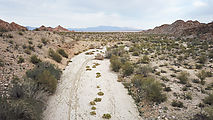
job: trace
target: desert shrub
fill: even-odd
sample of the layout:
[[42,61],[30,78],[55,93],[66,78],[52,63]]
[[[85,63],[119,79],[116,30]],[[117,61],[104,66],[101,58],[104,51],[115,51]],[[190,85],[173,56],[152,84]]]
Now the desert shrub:
[[34,51],[35,51],[35,50],[34,46],[30,45],[28,45],[28,49]]
[[4,62],[1,58],[0,60],[0,67],[3,67],[4,66]]
[[112,70],[116,72],[118,72],[120,69],[122,65],[122,64],[118,56],[114,56],[114,55],[110,58],[111,66]]
[[144,65],[146,66],[141,66],[137,68],[135,73],[138,74],[140,74],[144,76],[145,77],[147,77],[148,76],[151,71],[152,73],[152,68],[148,65]]
[[127,76],[131,75],[134,71],[134,67],[133,66],[130,62],[126,62],[122,67],[123,72],[123,76]]
[[195,75],[201,80],[201,84],[204,85],[205,83],[205,81],[204,81],[207,76],[207,75],[206,71],[203,70],[201,71],[197,74]]
[[33,44],[33,43],[30,39],[28,42],[29,44]]
[[213,117],[213,106],[209,106],[211,107],[207,107],[206,106],[205,111],[208,115],[209,120],[211,120]]
[[139,75],[135,75],[131,80],[131,82],[135,85],[133,86],[140,87],[141,86],[141,82],[143,79],[143,75],[137,74]]
[[58,49],[57,52],[61,55],[66,58],[68,58],[68,54],[62,49]]
[[149,57],[146,55],[145,55],[137,62],[139,63],[148,64],[150,61]]
[[57,80],[59,80],[61,75],[61,71],[57,68],[51,64],[46,62],[41,62],[39,63],[38,63],[36,67],[31,70],[28,70],[26,73],[27,77],[32,79],[37,83],[39,87],[43,88],[51,93],[54,93],[57,85]]
[[184,99],[192,100],[192,95],[189,91],[188,93],[184,94]]
[[91,111],[90,114],[91,115],[96,115],[96,112],[95,111]]
[[213,94],[209,94],[209,96],[205,97],[206,98],[202,101],[206,104],[213,105]]
[[41,42],[45,45],[47,45],[48,42],[49,41],[44,38],[41,38]]
[[22,83],[21,84],[19,80],[19,85],[18,82],[11,82],[14,84],[10,87],[9,91],[9,95],[7,98],[1,95],[0,98],[0,119],[3,120],[39,120],[41,119],[44,105],[43,98],[47,95],[41,94],[36,94],[40,92],[40,90],[36,88],[36,87],[33,83],[35,82],[27,82],[25,81]]
[[110,119],[111,117],[111,115],[107,113],[108,114],[103,114],[102,118],[106,119]]
[[183,105],[183,102],[175,100],[173,100],[171,104],[173,107],[177,107],[181,108],[185,107]]
[[23,34],[23,32],[19,31],[18,34],[22,36]]
[[28,47],[27,50],[26,48],[24,52],[29,55],[31,54],[31,51]]
[[118,56],[122,57],[125,53],[124,46],[118,46],[120,47],[115,46],[113,47],[107,48],[106,54],[105,54],[107,59],[108,57],[109,59],[113,56]]
[[207,56],[206,55],[202,55],[198,58],[198,62],[202,64],[204,64],[207,60]]
[[177,78],[181,81],[178,81],[182,84],[186,84],[188,81],[189,73],[185,72],[181,72],[178,76]]
[[141,89],[143,92],[147,100],[148,100],[159,103],[164,102],[166,99],[166,95],[162,93],[162,87],[160,83],[153,78],[151,77],[145,77],[147,78],[143,78],[141,81]]
[[57,80],[54,76],[54,75],[51,74],[48,70],[44,70],[41,74],[38,74],[37,78],[38,84],[42,84],[44,87],[45,85],[45,87],[50,93],[54,93],[56,89],[57,85]]
[[96,105],[95,101],[91,101],[90,104],[91,105]]
[[24,61],[24,58],[21,56],[19,56],[18,60],[18,64],[21,63],[25,62]]
[[22,45],[23,50],[24,49],[28,48],[27,47],[26,44]]
[[59,63],[61,62],[62,58],[61,56],[52,49],[49,49],[49,56],[53,58],[52,59]]
[[30,59],[30,60],[33,64],[37,64],[42,61],[35,55],[32,55]]
[[41,49],[42,48],[42,44],[38,44],[37,47]]
[[105,94],[103,92],[99,92],[97,93],[99,96],[103,96]]
[[169,81],[169,79],[165,76],[163,76],[162,75],[161,80],[165,81]]
[[204,66],[201,64],[197,64],[195,65],[196,69],[200,69]]
[[13,40],[9,40],[9,43],[12,44],[15,42]]
[[171,88],[170,87],[166,87],[165,86],[164,91],[169,92],[171,91]]
[[131,54],[134,56],[139,56],[139,52],[137,51],[135,51]]

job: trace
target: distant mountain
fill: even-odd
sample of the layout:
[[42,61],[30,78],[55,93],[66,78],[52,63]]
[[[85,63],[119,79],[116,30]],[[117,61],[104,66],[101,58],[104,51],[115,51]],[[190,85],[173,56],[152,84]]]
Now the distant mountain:
[[109,32],[124,31],[140,31],[140,30],[135,28],[123,27],[109,26],[98,26],[96,27],[79,28],[68,28],[68,30],[72,30],[80,32]]
[[15,23],[16,22],[9,23],[0,19],[0,31],[17,31],[21,30],[26,31],[27,29],[27,28]]

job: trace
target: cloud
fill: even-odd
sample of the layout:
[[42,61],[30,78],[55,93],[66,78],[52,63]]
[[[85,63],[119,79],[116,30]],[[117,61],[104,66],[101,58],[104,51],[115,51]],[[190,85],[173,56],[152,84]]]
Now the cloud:
[[208,4],[203,1],[196,1],[192,4],[196,7],[203,7],[208,6],[206,5]]
[[20,24],[24,25],[37,26],[44,25],[53,27],[58,25],[62,25],[66,27],[86,27],[102,25],[108,25],[128,27],[133,27],[145,29],[152,28],[159,25],[166,23],[171,23],[178,19],[189,20],[187,19],[199,20],[202,22],[207,22],[212,21],[213,17],[213,1],[211,0],[148,0],[150,1],[144,0],[85,0],[0,0],[0,14],[1,19],[11,22],[14,21]]

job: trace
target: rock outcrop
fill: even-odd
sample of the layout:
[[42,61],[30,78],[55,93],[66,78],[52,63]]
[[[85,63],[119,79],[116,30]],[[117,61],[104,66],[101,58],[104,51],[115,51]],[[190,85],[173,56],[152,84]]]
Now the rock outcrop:
[[45,27],[43,24],[42,26],[34,30],[39,31],[49,31],[62,32],[72,32],[67,29],[62,27],[63,26],[58,25],[58,26],[54,28],[50,27]]
[[19,30],[27,31],[27,28],[17,24],[13,22],[11,23],[6,22],[0,19],[0,31],[21,31]]
[[186,22],[182,20],[178,20],[173,23],[171,24],[166,24],[153,28],[155,29],[150,29],[146,31],[141,31],[148,34],[168,34],[177,35],[181,35],[185,29],[187,29],[197,27],[203,24],[197,21],[191,21],[191,20]]

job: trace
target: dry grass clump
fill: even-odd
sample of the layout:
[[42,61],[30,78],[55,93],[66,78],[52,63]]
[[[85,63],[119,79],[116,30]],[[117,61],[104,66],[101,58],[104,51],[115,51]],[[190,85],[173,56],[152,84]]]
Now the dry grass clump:
[[96,105],[95,101],[91,101],[90,104],[91,105]]
[[98,92],[99,97],[100,96],[103,96],[105,94],[102,92]]
[[97,72],[99,73],[96,73],[96,78],[97,78],[101,77],[101,73]]
[[92,110],[96,110],[96,107],[93,106],[91,109]]
[[102,98],[95,98],[95,100],[93,101],[97,102],[101,102]]
[[91,115],[96,115],[96,112],[95,111],[91,111],[90,114]]
[[102,118],[105,119],[110,119],[111,117],[111,116],[108,112],[107,114],[103,114]]

